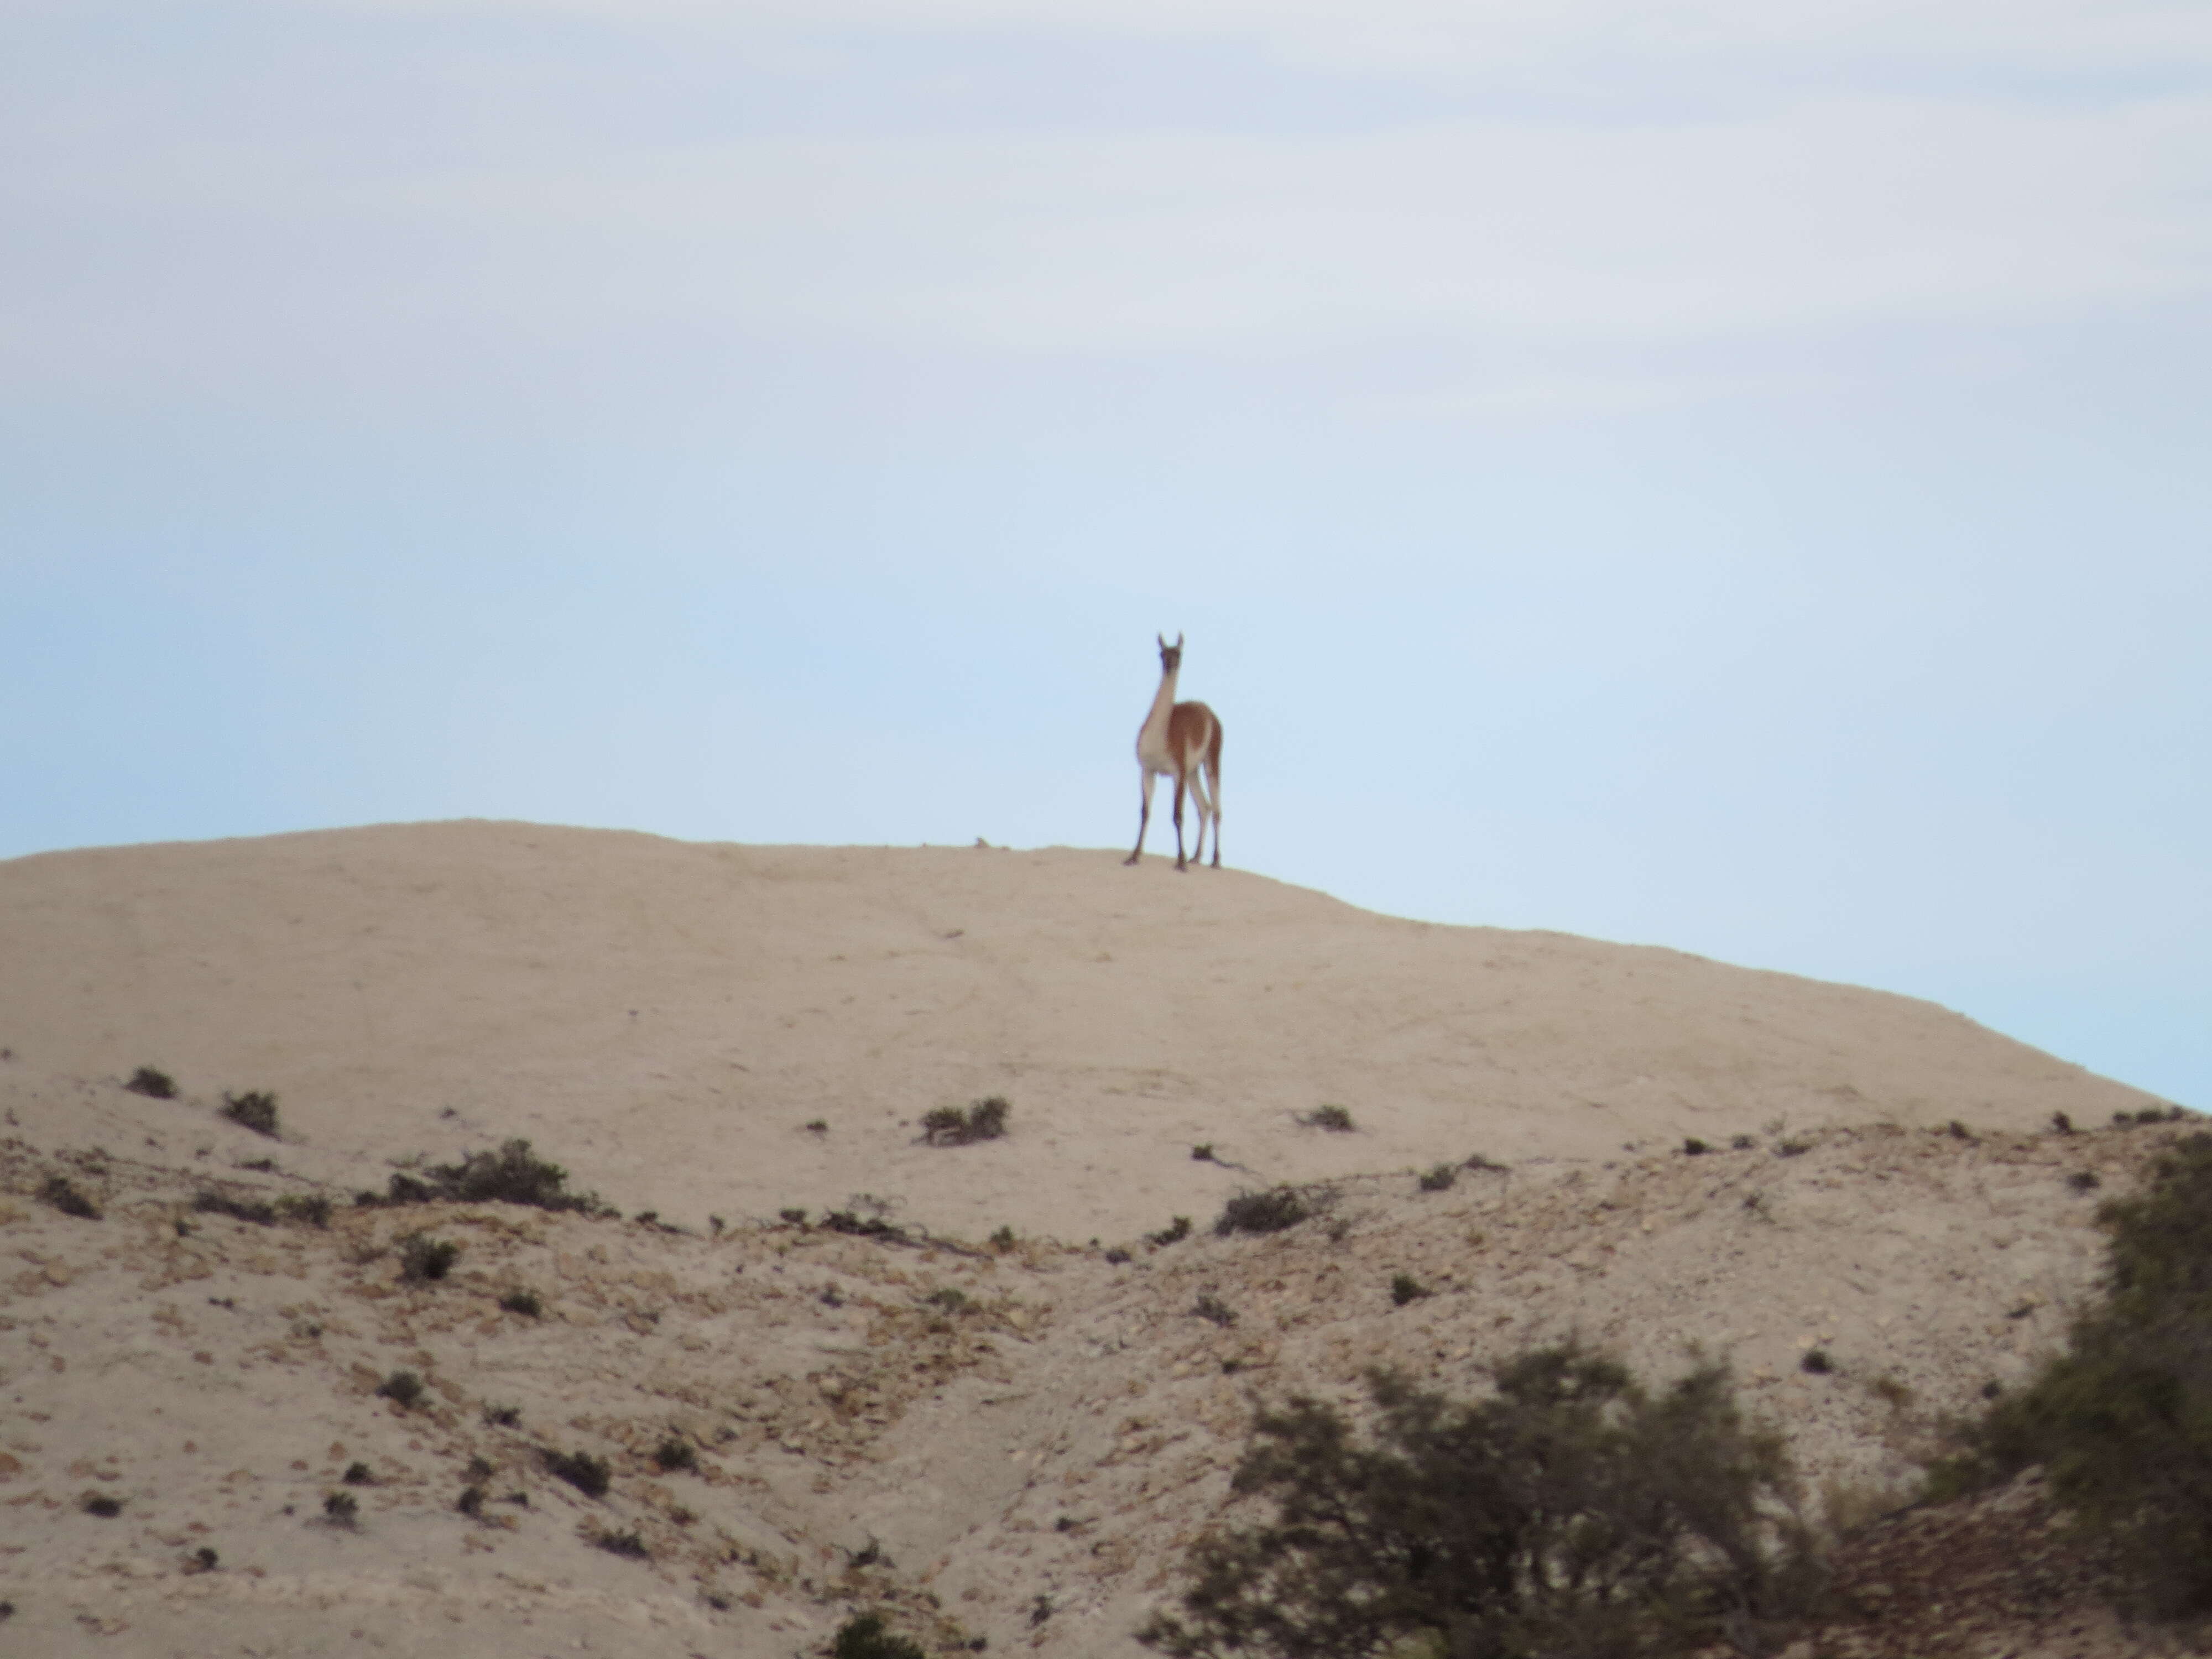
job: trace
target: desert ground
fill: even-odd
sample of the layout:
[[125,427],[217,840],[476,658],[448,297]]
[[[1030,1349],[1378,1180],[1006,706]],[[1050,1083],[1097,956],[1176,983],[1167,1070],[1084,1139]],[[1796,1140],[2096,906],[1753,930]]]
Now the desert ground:
[[[1860,1621],[1827,1638],[1837,1652],[2106,1656],[2144,1645],[2071,1578],[2032,1489],[1984,1504],[1978,1530],[1937,1546],[1911,1529],[1963,1523],[1899,1510],[1941,1418],[2024,1376],[2094,1285],[2097,1197],[2128,1188],[2173,1128],[2111,1124],[2160,1103],[1913,1000],[1570,936],[1401,921],[1256,877],[1084,849],[753,848],[474,821],[37,855],[0,867],[0,1650],[62,1654],[814,1655],[855,1607],[881,1607],[933,1650],[1125,1656],[1195,1532],[1219,1515],[1254,1404],[1298,1392],[1351,1402],[1376,1364],[1473,1392],[1487,1361],[1565,1335],[1613,1348],[1656,1378],[1723,1355],[1753,1409],[1789,1434],[1814,1512],[1862,1523]],[[593,1213],[483,1201],[355,1202],[520,1138],[602,1203]],[[1211,1224],[1234,1194],[1290,1182],[1309,1194],[1311,1218],[1268,1237],[1217,1236]],[[925,1115],[994,1096],[1009,1103],[1006,1135],[964,1146],[925,1135]],[[276,1099],[273,1137],[224,1115],[249,1091]],[[603,1466],[605,1490],[580,1489],[548,1455]],[[125,1087],[143,1066],[174,1079],[168,1099]],[[436,1243],[459,1247],[437,1277],[408,1271]],[[1954,1567],[1937,1585],[1913,1575],[1936,1549]]]

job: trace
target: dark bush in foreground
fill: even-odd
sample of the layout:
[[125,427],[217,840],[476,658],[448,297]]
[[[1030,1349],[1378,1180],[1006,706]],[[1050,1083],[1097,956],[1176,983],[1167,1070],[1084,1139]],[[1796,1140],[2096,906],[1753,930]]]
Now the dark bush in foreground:
[[993,1097],[974,1102],[968,1109],[947,1106],[933,1109],[922,1118],[923,1139],[929,1145],[947,1146],[964,1145],[1005,1136],[1011,1108],[1005,1097]]
[[330,1525],[352,1529],[357,1523],[359,1508],[357,1500],[349,1492],[332,1492],[326,1494],[323,1505],[325,1519]]
[[533,1319],[542,1317],[543,1305],[541,1299],[534,1291],[526,1289],[518,1289],[501,1297],[499,1305],[502,1310]]
[[277,1097],[272,1093],[263,1091],[250,1091],[241,1094],[225,1093],[221,1115],[233,1121],[264,1137],[278,1137]]
[[1242,1191],[1230,1198],[1212,1229],[1218,1237],[1240,1232],[1262,1234],[1287,1230],[1314,1212],[1303,1194],[1295,1188],[1284,1186],[1257,1192]]
[[584,1452],[565,1455],[549,1449],[542,1454],[544,1465],[548,1472],[594,1498],[604,1497],[611,1486],[609,1464]]
[[1304,1126],[1334,1133],[1351,1133],[1357,1127],[1349,1109],[1339,1104],[1322,1104],[1298,1119]]
[[422,1378],[413,1370],[399,1370],[390,1374],[374,1391],[377,1396],[392,1400],[404,1410],[412,1409],[423,1397],[425,1389]]
[[914,1640],[886,1632],[884,1615],[875,1611],[854,1615],[836,1634],[831,1650],[832,1659],[927,1659],[924,1650]]
[[629,1559],[649,1559],[650,1553],[639,1534],[633,1530],[627,1532],[598,1532],[592,1534],[591,1540],[596,1547],[614,1554]]
[[177,1093],[173,1080],[166,1073],[152,1066],[140,1066],[122,1086],[126,1090],[149,1097],[165,1100],[175,1098]]
[[1456,1170],[1452,1164],[1440,1164],[1434,1166],[1419,1178],[1419,1188],[1425,1192],[1448,1190],[1456,1183]]
[[1257,1653],[1283,1659],[1359,1659],[1396,1651],[1450,1659],[1626,1659],[1680,1652],[1717,1640],[1724,1622],[1738,1638],[1803,1607],[1818,1577],[1778,1439],[1746,1427],[1720,1369],[1698,1370],[1654,1398],[1614,1362],[1565,1346],[1524,1354],[1498,1372],[1495,1396],[1471,1404],[1421,1389],[1401,1374],[1372,1374],[1373,1427],[1364,1437],[1331,1406],[1303,1397],[1260,1414],[1231,1488],[1239,1498],[1273,1504],[1273,1516],[1206,1536],[1193,1547],[1178,1611],[1156,1614],[1138,1639],[1171,1656]]
[[91,1200],[77,1189],[67,1177],[57,1174],[49,1176],[40,1188],[39,1195],[41,1200],[63,1213],[77,1218],[100,1219],[100,1212]]
[[1930,1487],[1940,1497],[2004,1479],[2032,1463],[2045,1466],[2053,1495],[2087,1540],[2111,1547],[2142,1609],[2162,1616],[2212,1611],[2212,1133],[2192,1133],[2158,1163],[2151,1183],[2139,1197],[2106,1201],[2098,1217],[2111,1236],[2105,1279],[2106,1300],[2073,1325],[2068,1351],[2048,1363],[2028,1387],[2002,1395],[1984,1417],[1961,1431],[1966,1449],[1933,1471]]
[[106,1494],[94,1491],[85,1492],[81,1500],[81,1507],[83,1512],[101,1518],[114,1518],[122,1513],[123,1505],[120,1501]]
[[455,1242],[434,1238],[422,1232],[410,1233],[398,1242],[402,1280],[411,1284],[444,1280],[463,1248]]

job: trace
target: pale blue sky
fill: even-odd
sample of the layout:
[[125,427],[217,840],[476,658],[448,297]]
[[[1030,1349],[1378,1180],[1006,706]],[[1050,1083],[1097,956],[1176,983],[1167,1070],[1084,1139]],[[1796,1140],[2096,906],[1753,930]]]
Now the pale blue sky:
[[1223,715],[1228,861],[1407,915],[1590,933],[1913,993],[2185,1103],[2212,1105],[2212,9],[2044,0],[1825,4],[1079,0],[16,4],[0,29],[0,852],[458,815],[530,817],[745,841],[1127,843],[1155,629],[1188,635],[1185,688]]

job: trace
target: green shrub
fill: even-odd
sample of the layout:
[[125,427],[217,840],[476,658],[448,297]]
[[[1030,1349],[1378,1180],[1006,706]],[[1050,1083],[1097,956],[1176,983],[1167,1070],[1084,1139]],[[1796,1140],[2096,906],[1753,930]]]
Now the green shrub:
[[1003,1097],[993,1097],[974,1102],[967,1109],[948,1106],[933,1109],[922,1118],[923,1139],[929,1145],[957,1146],[1004,1137],[1011,1107]]
[[332,1492],[326,1494],[323,1505],[325,1519],[331,1525],[350,1529],[357,1526],[358,1502],[349,1492]]
[[275,1212],[279,1218],[301,1223],[318,1228],[327,1228],[332,1211],[331,1200],[323,1194],[297,1195],[287,1194],[276,1200]]
[[273,1225],[277,1218],[275,1208],[268,1203],[236,1199],[211,1190],[204,1190],[196,1194],[191,1207],[198,1213],[217,1213],[254,1224],[264,1226]]
[[390,1374],[374,1391],[376,1395],[392,1400],[404,1410],[410,1410],[422,1400],[425,1390],[422,1379],[412,1370],[398,1370]]
[[1456,1169],[1449,1164],[1438,1164],[1419,1178],[1419,1188],[1425,1192],[1448,1190],[1455,1185],[1456,1181]]
[[39,1195],[41,1200],[62,1213],[76,1218],[100,1219],[102,1213],[91,1200],[77,1189],[67,1177],[56,1173],[49,1176],[41,1185]]
[[1260,1191],[1241,1191],[1229,1200],[1212,1228],[1216,1235],[1224,1237],[1238,1232],[1262,1234],[1286,1230],[1308,1218],[1314,1212],[1298,1189],[1288,1185]]
[[1233,1326],[1237,1321],[1237,1314],[1224,1303],[1211,1294],[1202,1292],[1198,1297],[1191,1311],[1193,1316],[1205,1319],[1224,1329]]
[[1682,1149],[1683,1153],[1687,1156],[1702,1156],[1711,1150],[1707,1143],[1698,1138],[1692,1137],[1685,1139]]
[[656,1449],[653,1456],[656,1467],[665,1473],[680,1470],[691,1470],[696,1468],[696,1454],[692,1445],[678,1436],[672,1435],[665,1437]]
[[566,1455],[549,1449],[541,1454],[546,1471],[593,1498],[604,1497],[611,1487],[611,1472],[608,1463],[581,1451]]
[[434,1167],[427,1171],[430,1195],[448,1201],[515,1203],[553,1212],[580,1211],[587,1214],[601,1212],[605,1208],[595,1194],[576,1194],[566,1190],[567,1173],[562,1167],[535,1156],[527,1139],[512,1139],[498,1151],[466,1153],[459,1164]]
[[650,1552],[637,1532],[633,1530],[626,1532],[598,1531],[592,1534],[591,1540],[595,1547],[613,1554],[629,1559],[650,1559]]
[[275,1138],[278,1136],[277,1098],[273,1093],[264,1091],[250,1091],[241,1094],[224,1093],[221,1115],[264,1137]]
[[101,1518],[114,1518],[122,1513],[123,1503],[110,1495],[95,1491],[90,1491],[83,1494],[79,1505],[83,1512]]
[[1137,1638],[1174,1656],[1248,1652],[1289,1659],[1364,1659],[1388,1652],[1620,1659],[1685,1650],[1731,1637],[1759,1637],[1763,1622],[1801,1612],[1817,1584],[1817,1571],[1779,1439],[1743,1424],[1724,1371],[1709,1366],[1650,1396],[1618,1363],[1567,1346],[1527,1352],[1498,1371],[1495,1396],[1470,1404],[1422,1389],[1397,1372],[1370,1374],[1373,1424],[1364,1437],[1333,1406],[1302,1397],[1261,1413],[1231,1486],[1237,1498],[1273,1505],[1273,1516],[1212,1532],[1192,1548],[1177,1610],[1156,1614]]
[[1394,1305],[1401,1307],[1413,1301],[1433,1296],[1433,1291],[1420,1284],[1410,1275],[1401,1273],[1395,1275],[1391,1283],[1391,1294]]
[[499,1305],[502,1310],[534,1319],[541,1317],[543,1314],[543,1304],[537,1292],[526,1289],[518,1289],[501,1297]]
[[854,1615],[836,1634],[831,1650],[832,1659],[928,1659],[924,1649],[913,1640],[886,1632],[884,1614],[872,1611]]
[[177,1091],[173,1080],[166,1073],[152,1066],[140,1066],[123,1085],[125,1090],[149,1097],[166,1100],[175,1098]]
[[402,1281],[409,1283],[424,1283],[443,1280],[460,1253],[461,1246],[454,1242],[433,1238],[422,1232],[408,1233],[399,1243]]
[[1357,1127],[1352,1116],[1347,1109],[1339,1104],[1325,1103],[1297,1120],[1305,1126],[1333,1133],[1351,1133]]
[[2033,1463],[2045,1467],[2053,1495],[2086,1540],[2108,1548],[2127,1577],[2130,1597],[2144,1610],[2161,1616],[2212,1611],[2212,1133],[2190,1134],[2156,1164],[2152,1180],[2139,1196],[2106,1201],[2098,1218],[2110,1235],[2102,1303],[2074,1323],[2067,1351],[2047,1363],[2028,1386],[2000,1397],[1986,1414],[1961,1431],[1962,1451],[1931,1471],[1931,1490],[1940,1497],[2003,1479]]
[[1170,1226],[1156,1232],[1149,1233],[1145,1236],[1146,1242],[1156,1247],[1165,1247],[1179,1242],[1189,1236],[1191,1230],[1191,1218],[1178,1215],[1172,1218]]

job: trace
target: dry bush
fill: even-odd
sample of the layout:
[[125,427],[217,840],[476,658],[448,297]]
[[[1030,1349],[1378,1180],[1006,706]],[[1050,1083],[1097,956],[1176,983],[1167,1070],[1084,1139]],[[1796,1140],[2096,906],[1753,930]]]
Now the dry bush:
[[1425,1651],[1443,1659],[1633,1659],[1689,1651],[1728,1633],[1759,1641],[1811,1603],[1820,1572],[1779,1439],[1744,1424],[1724,1371],[1703,1368],[1651,1396],[1617,1363],[1566,1346],[1525,1353],[1498,1371],[1495,1395],[1470,1404],[1421,1389],[1399,1373],[1371,1375],[1372,1421],[1364,1436],[1332,1406],[1304,1397],[1261,1413],[1231,1486],[1239,1499],[1273,1505],[1273,1516],[1212,1533],[1192,1548],[1177,1611],[1157,1613],[1138,1639],[1180,1659],[1237,1652],[1292,1659],[1364,1659],[1389,1652]]
[[1996,1482],[2033,1463],[2045,1467],[2053,1494],[2086,1542],[2108,1548],[2121,1565],[2130,1597],[2141,1610],[2166,1617],[2212,1611],[2212,1133],[2198,1133],[2181,1140],[2157,1163],[2150,1184],[2139,1196],[2105,1202],[2097,1218],[2110,1234],[2102,1302],[2074,1323],[2067,1351],[2048,1362],[2027,1388],[2000,1397],[1984,1416],[1958,1431],[1962,1449],[1931,1471],[1930,1492],[1941,1498]]

